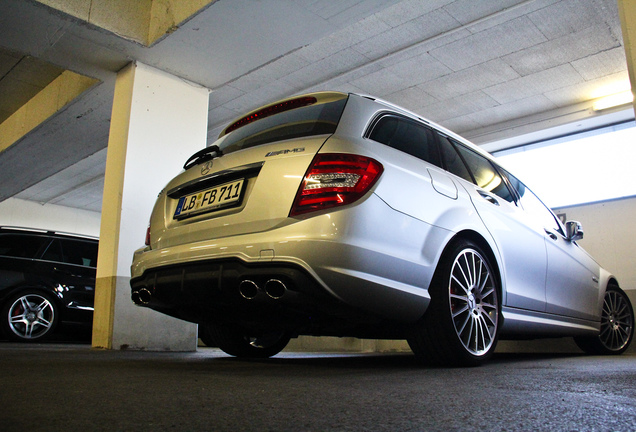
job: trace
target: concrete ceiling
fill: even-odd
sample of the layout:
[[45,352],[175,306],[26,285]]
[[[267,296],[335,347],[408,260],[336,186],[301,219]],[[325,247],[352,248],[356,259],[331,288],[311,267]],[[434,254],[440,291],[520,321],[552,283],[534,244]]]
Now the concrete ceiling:
[[[21,69],[45,68],[51,76],[64,69],[100,80],[98,84],[0,154],[0,200],[13,197],[99,211],[115,76],[129,61],[138,61],[210,88],[208,143],[213,141],[227,121],[253,108],[293,94],[318,90],[340,90],[371,94],[406,107],[481,144],[544,127],[598,115],[590,109],[593,99],[630,88],[616,0],[285,0],[217,0],[149,47],[32,1],[0,0],[0,102],[0,112],[15,109],[34,89],[19,74]],[[175,174],[180,170],[181,162],[175,162]]]

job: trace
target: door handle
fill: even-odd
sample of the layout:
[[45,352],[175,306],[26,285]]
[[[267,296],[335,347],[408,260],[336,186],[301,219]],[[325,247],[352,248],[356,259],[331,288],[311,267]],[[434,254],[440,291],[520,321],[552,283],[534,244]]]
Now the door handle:
[[480,191],[478,191],[478,192],[483,199],[494,205],[498,206],[500,205],[497,199],[494,197],[484,192]]
[[551,238],[551,239],[556,241],[558,239],[557,235],[550,230],[546,228],[544,228],[545,233]]

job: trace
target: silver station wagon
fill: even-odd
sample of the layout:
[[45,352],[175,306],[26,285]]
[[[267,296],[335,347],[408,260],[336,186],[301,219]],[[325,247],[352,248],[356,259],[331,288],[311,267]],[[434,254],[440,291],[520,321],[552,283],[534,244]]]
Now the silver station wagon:
[[200,332],[228,354],[241,357],[270,357],[281,351],[294,336],[305,335],[407,340],[416,356],[429,364],[476,366],[491,357],[499,338],[572,337],[586,353],[619,354],[628,348],[633,336],[634,310],[615,278],[600,266],[575,242],[584,235],[578,222],[561,223],[526,186],[477,147],[449,131],[399,107],[371,97],[333,92],[320,92],[286,99],[250,112],[228,126],[214,144],[190,156],[181,172],[161,191],[150,220],[146,246],[135,252],[132,268],[132,299],[136,304],[201,325]]

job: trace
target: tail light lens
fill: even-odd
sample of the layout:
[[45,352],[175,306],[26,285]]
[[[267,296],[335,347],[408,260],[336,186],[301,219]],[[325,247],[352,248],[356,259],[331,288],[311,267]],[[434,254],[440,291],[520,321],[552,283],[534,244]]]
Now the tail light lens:
[[145,241],[145,245],[148,246],[150,245],[150,227],[149,225],[146,232]]
[[294,216],[310,212],[353,203],[364,195],[375,183],[383,171],[383,166],[376,160],[363,156],[344,154],[320,154],[315,157],[302,182],[289,215]]

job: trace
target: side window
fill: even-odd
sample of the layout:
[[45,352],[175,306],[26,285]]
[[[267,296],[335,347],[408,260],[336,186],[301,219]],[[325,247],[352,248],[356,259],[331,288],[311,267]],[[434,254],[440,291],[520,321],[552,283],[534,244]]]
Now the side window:
[[56,239],[54,239],[43,254],[41,258],[43,260],[57,262],[64,262],[60,241]]
[[508,178],[512,186],[517,192],[520,198],[520,203],[523,209],[543,224],[543,228],[550,228],[562,234],[564,234],[560,224],[554,215],[541,201],[537,196],[520,181],[515,177],[506,171],[503,172]]
[[441,162],[438,149],[433,137],[432,131],[425,126],[413,120],[394,115],[385,115],[375,122],[371,131],[368,135],[368,138],[406,153],[437,166],[441,167]]
[[446,137],[439,135],[440,149],[446,166],[446,170],[469,182],[474,183],[474,180],[455,148]]
[[31,235],[9,234],[0,235],[0,256],[6,256],[22,258],[35,258],[39,250],[44,246],[48,239],[45,237]]
[[72,264],[90,267],[96,267],[97,257],[97,244],[85,241],[63,240],[61,242],[64,254],[64,262]]
[[457,149],[466,163],[474,178],[477,185],[483,189],[496,195],[509,202],[514,202],[515,198],[491,162],[486,158],[462,145],[457,144]]

